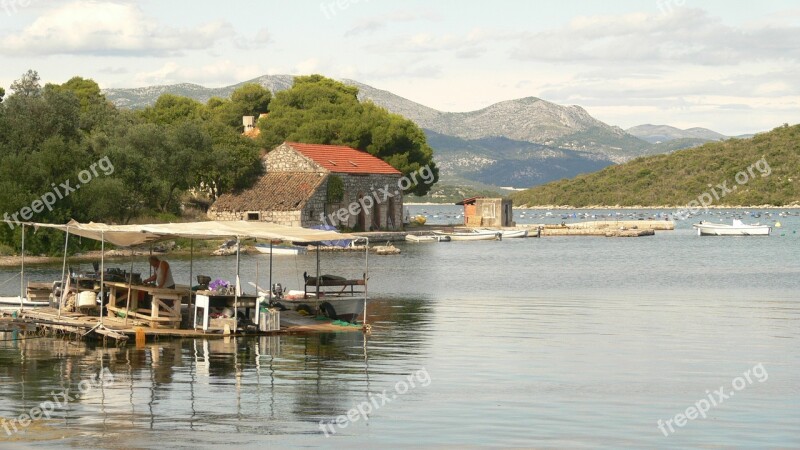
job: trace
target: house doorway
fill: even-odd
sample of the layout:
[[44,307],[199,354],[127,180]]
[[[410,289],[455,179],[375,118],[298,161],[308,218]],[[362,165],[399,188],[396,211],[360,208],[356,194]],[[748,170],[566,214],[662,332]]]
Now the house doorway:
[[[366,214],[365,208],[362,207],[358,215],[356,227],[356,231],[368,231],[366,227],[367,227]],[[362,206],[364,204],[362,200],[364,196],[362,192],[358,194],[358,199]]]

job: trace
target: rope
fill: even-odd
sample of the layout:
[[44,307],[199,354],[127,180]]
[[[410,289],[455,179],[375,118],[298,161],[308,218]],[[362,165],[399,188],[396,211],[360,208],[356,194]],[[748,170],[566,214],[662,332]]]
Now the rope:
[[20,274],[16,274],[7,280],[1,283],[0,282],[0,286],[3,286],[9,282],[16,279],[16,278],[20,276]]

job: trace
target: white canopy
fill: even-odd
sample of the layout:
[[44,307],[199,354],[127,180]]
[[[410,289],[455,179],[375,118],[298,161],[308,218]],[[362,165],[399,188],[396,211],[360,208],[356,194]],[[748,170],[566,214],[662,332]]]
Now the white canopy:
[[330,231],[318,230],[287,226],[264,222],[230,221],[216,221],[158,224],[112,225],[101,223],[82,223],[72,221],[64,225],[37,223],[30,223],[31,226],[59,229],[68,233],[96,240],[103,240],[118,246],[127,247],[178,237],[201,239],[251,238],[306,243],[358,238],[357,236]]

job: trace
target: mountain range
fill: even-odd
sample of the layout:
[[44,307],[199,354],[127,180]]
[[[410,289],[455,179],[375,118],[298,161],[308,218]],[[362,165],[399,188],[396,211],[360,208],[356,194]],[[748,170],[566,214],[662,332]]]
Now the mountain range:
[[[467,112],[444,112],[417,103],[392,93],[346,78],[343,83],[358,87],[361,101],[367,100],[413,121],[424,130],[435,153],[435,159],[440,168],[440,185],[495,187],[528,187],[597,170],[641,156],[669,152],[727,138],[721,134],[702,128],[683,130],[664,125],[642,125],[626,130],[605,123],[593,117],[581,106],[561,106],[533,96],[500,102],[479,110]],[[138,109],[152,105],[163,94],[167,93],[189,97],[204,103],[213,96],[228,98],[235,89],[246,83],[257,83],[275,92],[291,88],[294,76],[289,75],[265,75],[243,83],[219,88],[208,88],[188,83],[127,89],[104,89],[105,96],[119,107]],[[436,188],[430,195],[436,198]]]

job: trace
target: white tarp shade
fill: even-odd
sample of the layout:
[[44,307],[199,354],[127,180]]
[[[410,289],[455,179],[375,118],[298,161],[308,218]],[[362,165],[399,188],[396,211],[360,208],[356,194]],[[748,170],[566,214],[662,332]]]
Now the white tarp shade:
[[96,240],[103,240],[118,246],[127,247],[178,237],[197,239],[209,239],[250,238],[305,243],[333,240],[356,239],[357,236],[330,231],[308,229],[299,227],[292,227],[263,222],[229,221],[217,221],[159,224],[111,225],[100,223],[81,223],[72,221],[65,225],[34,223],[29,224],[35,227],[55,228],[76,235]]

